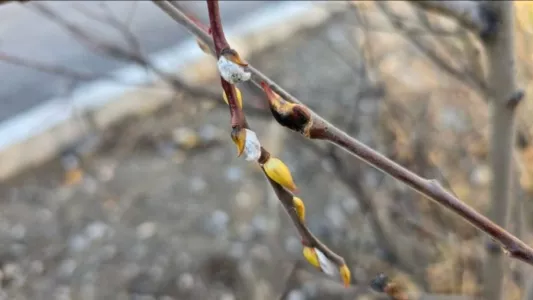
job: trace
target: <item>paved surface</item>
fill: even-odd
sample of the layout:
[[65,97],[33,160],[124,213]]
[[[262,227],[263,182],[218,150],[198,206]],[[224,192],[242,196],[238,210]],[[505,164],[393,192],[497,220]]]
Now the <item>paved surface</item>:
[[[80,71],[102,74],[110,72],[127,64],[98,54],[86,47],[55,22],[48,19],[35,9],[35,2],[22,5],[15,3],[2,6],[0,10],[0,52],[47,63],[51,65],[59,65]],[[177,44],[189,37],[189,34],[149,1],[66,1],[62,2],[38,1],[60,14],[63,18],[82,26],[102,40],[124,44],[120,34],[110,26],[90,18],[85,11],[101,16],[110,11],[121,21],[128,22],[132,32],[136,35],[144,52],[151,54]],[[62,77],[41,72],[28,68],[0,62],[0,122],[54,97],[65,93],[73,82]],[[265,1],[222,1],[221,6],[223,22],[228,25],[236,22],[243,13],[254,11],[270,4]],[[182,3],[203,21],[207,21],[205,1],[187,1]]]

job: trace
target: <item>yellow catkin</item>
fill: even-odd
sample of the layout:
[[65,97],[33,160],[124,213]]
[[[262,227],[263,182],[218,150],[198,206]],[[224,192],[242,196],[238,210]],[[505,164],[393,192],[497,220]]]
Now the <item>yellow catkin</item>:
[[263,166],[264,170],[268,177],[285,188],[293,192],[297,192],[297,188],[294,182],[291,173],[287,166],[280,160],[276,158],[271,157]]

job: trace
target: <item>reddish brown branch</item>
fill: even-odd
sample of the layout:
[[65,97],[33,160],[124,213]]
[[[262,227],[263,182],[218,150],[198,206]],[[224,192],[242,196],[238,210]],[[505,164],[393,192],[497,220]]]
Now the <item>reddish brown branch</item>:
[[[209,12],[210,27],[212,38],[215,48],[216,57],[218,58],[222,55],[222,51],[226,49],[231,49],[228,43],[223,30],[219,9],[218,0],[207,0],[208,14]],[[221,77],[221,85],[227,96],[230,112],[231,122],[231,126],[234,127],[242,128],[246,127],[246,121],[242,111],[237,104],[235,87]],[[199,24],[199,20],[194,20],[195,24]],[[202,29],[206,29],[204,25]]]
[[[369,164],[406,184],[419,193],[447,208],[490,236],[502,246],[508,253],[512,257],[533,265],[533,249],[515,236],[494,223],[444,189],[437,181],[423,178],[403,167],[376,151],[355,139],[325,120],[310,109],[306,108],[311,112],[313,125],[310,131],[310,138],[326,140],[339,146]],[[211,45],[209,34],[197,26],[175,7],[166,1],[153,1],[176,21],[181,24],[187,24],[187,28],[202,41]],[[265,82],[270,88],[287,101],[298,104],[303,105],[300,101],[252,66],[248,65],[248,69],[252,74],[252,80],[259,82]]]

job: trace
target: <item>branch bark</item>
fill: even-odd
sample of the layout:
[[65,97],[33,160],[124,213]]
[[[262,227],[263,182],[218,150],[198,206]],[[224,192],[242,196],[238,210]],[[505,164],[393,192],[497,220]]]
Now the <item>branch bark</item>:
[[[516,73],[514,51],[514,15],[513,2],[509,1],[491,2],[490,7],[498,14],[500,21],[500,29],[493,38],[484,42],[489,64],[488,87],[489,107],[491,111],[491,136],[490,151],[491,167],[493,176],[491,187],[491,208],[489,215],[494,222],[504,228],[508,226],[510,214],[510,208],[514,197],[513,180],[514,175],[512,158],[515,141],[515,109],[518,101],[513,101],[516,90]],[[493,300],[502,299],[503,285],[506,267],[504,263],[503,254],[499,251],[489,251],[485,262],[484,299]]]
[[[533,265],[533,249],[525,243],[466,204],[447,191],[435,180],[423,178],[403,167],[340,130],[305,106],[301,102],[278,85],[272,80],[249,64],[248,69],[252,74],[252,80],[263,83],[288,102],[298,104],[311,114],[313,124],[308,137],[312,139],[326,140],[337,145],[355,156],[407,185],[419,193],[440,204],[462,218],[500,243],[509,255],[514,258]],[[172,4],[167,1],[154,1],[154,3],[180,24],[187,24],[187,28],[203,42],[209,45],[213,44],[208,34],[190,20]]]
[[483,38],[495,34],[497,28],[496,27],[497,23],[492,12],[483,1],[448,1],[436,0],[418,1],[408,0],[413,4],[423,9],[441,14],[455,19],[463,26],[479,34]]

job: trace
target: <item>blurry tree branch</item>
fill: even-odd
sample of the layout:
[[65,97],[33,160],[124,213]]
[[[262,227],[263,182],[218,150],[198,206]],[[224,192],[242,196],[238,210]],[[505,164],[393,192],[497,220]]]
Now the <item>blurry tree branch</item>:
[[[38,11],[49,19],[62,27],[77,40],[90,49],[101,55],[122,61],[138,64],[143,67],[151,71],[177,91],[184,92],[196,98],[209,101],[215,101],[218,107],[223,108],[227,107],[222,99],[222,95],[211,91],[203,87],[198,87],[188,83],[173,74],[166,73],[158,69],[143,53],[137,38],[129,29],[125,23],[117,19],[104,4],[103,8],[107,8],[104,15],[95,13],[81,6],[77,6],[77,9],[90,19],[106,24],[117,30],[127,42],[127,48],[121,47],[113,43],[105,41],[87,32],[79,25],[70,22],[60,15],[49,8],[44,4],[35,2],[34,6]],[[50,65],[42,63],[0,52],[0,61],[31,68],[44,72],[62,76],[78,80],[91,81],[101,79],[108,79],[123,83],[111,75],[105,74],[98,74],[76,71],[62,66]],[[264,109],[249,105],[245,107],[246,112],[252,115],[264,117],[268,112]],[[134,85],[134,83],[122,82],[128,85]],[[151,87],[147,83],[141,87]]]
[[[391,23],[404,37],[408,41],[434,64],[441,69],[460,82],[466,83],[477,91],[481,92],[485,90],[485,83],[483,79],[475,77],[472,73],[467,70],[461,70],[454,67],[442,57],[439,55],[434,46],[429,46],[427,42],[422,41],[419,35],[412,34],[409,30],[405,30],[405,22],[398,16],[394,13],[387,2],[376,1],[377,7],[381,10]],[[426,30],[431,33],[430,29],[426,26]],[[413,2],[418,4],[418,1]]]
[[495,33],[497,24],[494,15],[486,6],[485,1],[454,1],[432,0],[415,1],[411,0],[410,2],[426,10],[438,13],[456,19],[460,24],[484,37]]
[[[523,93],[517,92],[514,38],[514,2],[503,1],[505,2],[495,2],[488,4],[498,15],[500,19],[500,28],[494,38],[484,42],[489,66],[487,77],[488,90],[491,127],[490,152],[490,160],[492,173],[491,196],[491,205],[489,215],[496,224],[505,228],[509,225],[511,207],[514,201],[515,191],[513,184],[515,175],[513,157],[516,133],[516,119],[515,114],[517,105],[523,98]],[[484,298],[488,300],[497,300],[507,298],[503,295],[504,289],[503,280],[507,267],[504,262],[504,257],[502,251],[489,251],[485,263],[485,275]]]
[[[423,178],[408,170],[345,133],[314,113],[297,99],[249,64],[248,69],[253,75],[252,80],[264,83],[265,87],[269,87],[285,101],[299,105],[300,109],[309,112],[311,116],[308,121],[312,122],[308,132],[311,139],[325,140],[337,145],[375,167],[408,185],[416,191],[437,202],[461,217],[499,242],[510,256],[533,265],[533,250],[528,245],[469,206],[447,191],[435,180]],[[209,45],[213,45],[209,35],[191,20],[174,5],[167,1],[154,1],[154,3],[180,24],[187,24],[187,28],[203,42]],[[277,187],[273,184],[280,198],[289,198],[281,191],[285,191],[281,186]]]

